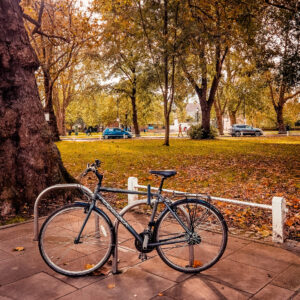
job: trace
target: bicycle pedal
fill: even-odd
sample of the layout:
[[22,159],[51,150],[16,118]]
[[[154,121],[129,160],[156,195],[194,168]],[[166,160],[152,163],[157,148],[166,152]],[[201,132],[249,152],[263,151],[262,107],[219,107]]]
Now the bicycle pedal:
[[147,255],[144,253],[140,253],[139,256],[139,260],[140,258],[142,262],[148,259]]

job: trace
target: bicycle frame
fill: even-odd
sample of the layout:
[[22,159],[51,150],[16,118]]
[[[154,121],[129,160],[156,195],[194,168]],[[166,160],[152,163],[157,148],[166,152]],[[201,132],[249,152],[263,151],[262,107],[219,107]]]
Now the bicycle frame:
[[[118,193],[135,194],[139,194],[148,195],[143,192],[132,191],[126,190],[121,190],[106,188],[96,188],[94,195],[85,220],[79,233],[77,239],[76,237],[75,242],[79,243],[80,237],[83,231],[89,217],[93,209],[96,205],[96,200],[99,200],[123,225],[142,245],[143,239],[129,223],[111,206],[99,192],[101,191],[105,191]],[[157,194],[151,194],[157,198],[154,204],[148,226],[149,230],[154,224],[154,220],[157,211],[157,207],[159,203],[165,203],[166,207],[182,227],[189,236],[193,235],[189,229],[181,220],[176,213],[172,209],[164,197],[159,193]],[[147,247],[154,247],[158,246],[184,242],[187,240],[186,239],[182,240],[174,241],[175,238],[180,238],[181,236],[178,237],[172,238],[174,240],[168,239],[164,242],[154,243],[149,243]],[[185,237],[185,234],[181,235]]]

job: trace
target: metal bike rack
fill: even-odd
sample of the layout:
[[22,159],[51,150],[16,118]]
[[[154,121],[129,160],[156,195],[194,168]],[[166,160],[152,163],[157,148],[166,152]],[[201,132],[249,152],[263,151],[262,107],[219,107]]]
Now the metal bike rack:
[[80,189],[83,193],[89,197],[92,197],[93,195],[92,191],[86,187],[82,185],[78,184],[58,184],[49,187],[42,191],[38,196],[35,202],[34,207],[34,236],[33,240],[36,241],[38,240],[39,228],[39,224],[38,220],[39,216],[38,211],[38,206],[40,201],[44,195],[51,191],[61,189]]

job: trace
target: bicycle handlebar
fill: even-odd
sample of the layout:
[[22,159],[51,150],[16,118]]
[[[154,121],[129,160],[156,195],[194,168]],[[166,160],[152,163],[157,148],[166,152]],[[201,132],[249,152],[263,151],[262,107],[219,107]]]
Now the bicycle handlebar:
[[103,175],[99,173],[97,169],[98,169],[99,166],[100,168],[101,162],[101,161],[97,159],[96,159],[94,163],[90,164],[88,162],[86,170],[82,173],[82,177],[86,176],[89,172],[94,172],[97,177],[99,181],[100,186],[101,186],[101,182],[103,177]]

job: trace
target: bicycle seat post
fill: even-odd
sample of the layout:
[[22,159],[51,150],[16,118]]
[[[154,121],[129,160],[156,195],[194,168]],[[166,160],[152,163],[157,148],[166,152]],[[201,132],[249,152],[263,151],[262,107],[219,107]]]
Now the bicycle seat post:
[[167,178],[163,176],[161,180],[160,186],[158,190],[158,194],[161,194],[164,181],[164,180]]

